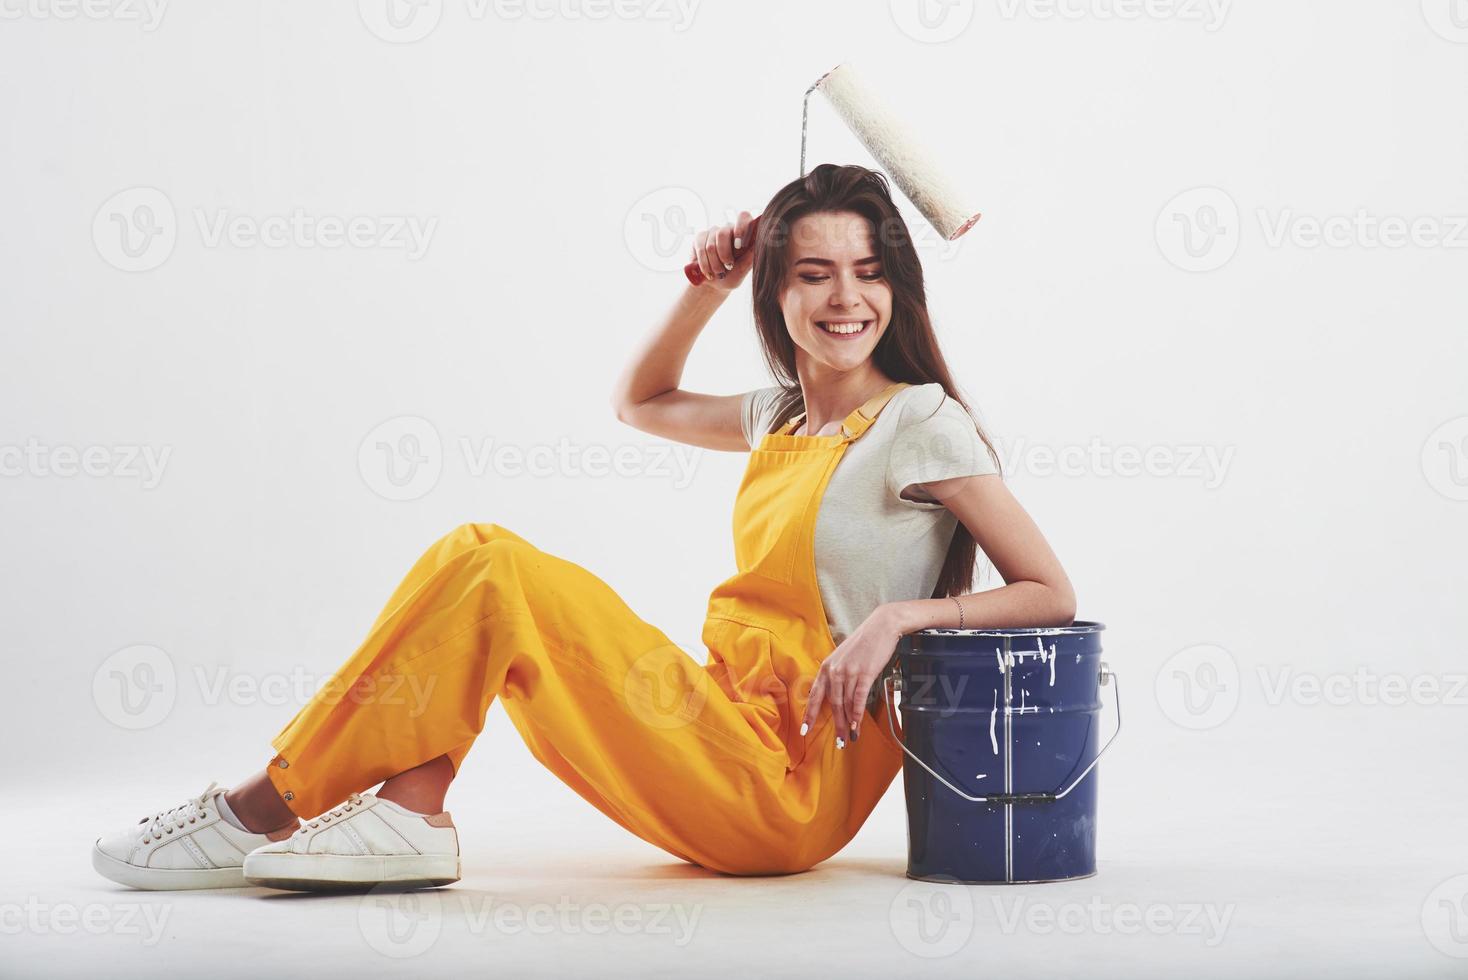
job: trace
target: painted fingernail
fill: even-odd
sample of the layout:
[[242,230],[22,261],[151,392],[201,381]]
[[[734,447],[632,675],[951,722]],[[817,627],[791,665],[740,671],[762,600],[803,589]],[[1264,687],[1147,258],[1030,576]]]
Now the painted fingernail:
[[741,247],[741,238],[736,237],[733,241],[733,246],[737,249]]
[[803,736],[807,734],[809,728],[808,723],[803,722],[800,729],[800,735]]
[[735,265],[731,262],[725,262],[725,266],[726,270],[731,270]]
[[838,749],[844,749],[844,741],[840,737],[836,737],[836,742]]

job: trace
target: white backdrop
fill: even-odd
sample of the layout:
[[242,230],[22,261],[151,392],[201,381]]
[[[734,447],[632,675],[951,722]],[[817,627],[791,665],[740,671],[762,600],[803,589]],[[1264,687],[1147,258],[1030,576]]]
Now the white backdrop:
[[[430,542],[462,521],[497,522],[602,576],[643,616],[696,654],[706,593],[732,570],[729,512],[744,456],[673,446],[616,422],[607,399],[634,346],[679,294],[687,231],[760,208],[798,169],[801,94],[836,62],[855,61],[979,204],[985,218],[959,243],[942,243],[907,202],[945,355],[1005,456],[1011,485],[1059,553],[1122,681],[1127,729],[1101,767],[1100,876],[1055,895],[1229,911],[1219,942],[1164,927],[1121,936],[1093,911],[1078,935],[1033,925],[935,958],[944,970],[1026,963],[1268,973],[1319,960],[1338,975],[1451,973],[1468,955],[1468,872],[1461,748],[1468,712],[1461,611],[1468,584],[1468,418],[1462,288],[1468,253],[1468,137],[1460,113],[1468,72],[1468,9],[1460,2],[1106,0],[803,3],[381,0],[331,4],[2,0],[0,125],[0,532],[11,848],[37,838],[48,863],[2,900],[84,901],[89,841],[110,825],[258,769],[273,755],[268,740],[356,645],[407,567]],[[619,860],[634,872],[667,863],[539,769],[497,708],[448,801],[464,833],[466,866],[494,874]],[[685,387],[726,394],[766,384],[744,289],[718,313],[689,360]],[[878,861],[876,919],[885,928],[906,853],[900,781],[840,862]],[[720,952],[784,921],[790,897],[771,897],[753,920],[706,918],[699,968],[731,963]],[[808,161],[875,164],[818,95],[811,103]],[[893,929],[857,951],[857,970],[923,965]],[[57,949],[53,970],[84,968],[42,925],[10,952]],[[124,936],[83,937],[132,970],[151,962]],[[63,802],[76,818],[65,836],[38,820]],[[189,949],[202,933],[182,917],[169,931]],[[971,928],[994,929],[986,891]]]

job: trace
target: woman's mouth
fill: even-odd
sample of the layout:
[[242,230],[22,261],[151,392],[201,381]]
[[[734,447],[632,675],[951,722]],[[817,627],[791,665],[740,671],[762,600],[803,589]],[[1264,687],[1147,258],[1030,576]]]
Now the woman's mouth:
[[874,320],[840,320],[838,321],[817,321],[818,327],[826,333],[836,339],[849,339],[863,336],[873,324]]

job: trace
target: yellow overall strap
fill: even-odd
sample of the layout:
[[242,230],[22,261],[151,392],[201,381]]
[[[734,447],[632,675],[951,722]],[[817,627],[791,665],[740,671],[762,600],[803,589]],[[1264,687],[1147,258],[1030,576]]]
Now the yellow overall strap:
[[[905,382],[895,382],[884,390],[873,396],[847,416],[842,425],[842,434],[848,438],[854,438],[858,433],[854,427],[859,425],[862,432],[872,422],[891,398],[903,388],[910,385]],[[792,432],[807,415],[803,411],[794,416],[776,431],[780,434],[787,434]]]

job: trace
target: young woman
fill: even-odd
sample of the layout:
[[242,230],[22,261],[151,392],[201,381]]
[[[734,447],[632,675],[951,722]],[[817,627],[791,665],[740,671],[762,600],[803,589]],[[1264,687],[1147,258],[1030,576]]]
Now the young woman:
[[[459,879],[459,844],[443,798],[497,696],[535,757],[597,808],[636,835],[684,860],[733,875],[788,873],[807,869],[837,852],[855,835],[902,765],[875,686],[904,634],[932,627],[971,628],[1069,625],[1076,609],[1072,587],[1050,547],[1002,481],[992,447],[957,393],[927,315],[921,265],[882,175],[858,166],[821,165],[776,193],[749,243],[750,214],[696,236],[693,252],[706,281],[685,291],[615,386],[617,418],[645,432],[707,448],[751,452],[734,507],[736,572],[711,594],[702,635],[709,659],[701,665],[638,616],[599,578],[497,524],[463,524],[432,545],[409,572],[356,652],[270,743],[278,752],[266,769],[228,790],[216,787],[95,843],[93,865],[108,878],[140,888],[197,888],[257,884],[302,890],[378,883],[441,884]],[[700,331],[752,269],[755,326],[776,385],[726,397],[681,390],[683,364]],[[969,595],[979,545],[1008,584]]]

